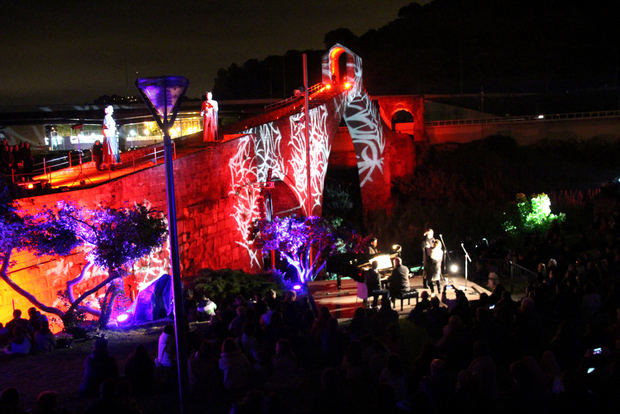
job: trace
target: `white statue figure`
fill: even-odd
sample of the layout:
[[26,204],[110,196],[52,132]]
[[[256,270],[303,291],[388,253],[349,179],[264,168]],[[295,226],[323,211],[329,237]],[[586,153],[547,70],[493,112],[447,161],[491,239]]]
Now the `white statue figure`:
[[120,155],[119,153],[116,123],[112,116],[114,110],[112,105],[108,105],[105,109],[105,115],[103,123],[103,129],[104,141],[103,145],[104,149],[103,159],[103,163],[107,165],[115,164],[120,162]]
[[207,92],[203,101],[201,111],[201,115],[203,118],[203,142],[213,141],[217,140],[218,136],[218,105],[217,101],[213,100],[211,92]]

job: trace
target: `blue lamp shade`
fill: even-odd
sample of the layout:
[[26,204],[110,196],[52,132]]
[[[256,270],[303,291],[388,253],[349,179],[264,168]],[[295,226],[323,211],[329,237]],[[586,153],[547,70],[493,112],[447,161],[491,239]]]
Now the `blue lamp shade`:
[[148,104],[154,116],[158,115],[160,118],[157,122],[166,126],[171,125],[174,121],[178,110],[178,106],[187,89],[189,84],[189,80],[182,76],[161,76],[163,77],[141,78],[136,81],[136,85],[146,103]]

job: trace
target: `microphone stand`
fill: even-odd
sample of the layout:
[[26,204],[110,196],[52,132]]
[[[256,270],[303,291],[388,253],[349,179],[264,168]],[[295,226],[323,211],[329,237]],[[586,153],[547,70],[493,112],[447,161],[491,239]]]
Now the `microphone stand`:
[[449,251],[445,242],[442,236],[442,234],[439,234],[439,236],[442,242],[444,255],[444,260],[442,260],[442,266],[444,269],[444,273],[448,273],[446,271],[445,272],[447,264],[445,259],[447,256],[448,261],[451,261],[450,254],[449,256]]
[[464,259],[464,271],[466,282],[465,289],[463,290],[467,290],[468,286],[468,261],[471,262],[471,259],[466,249],[465,248],[463,243],[461,243],[462,250],[463,250],[465,254]]

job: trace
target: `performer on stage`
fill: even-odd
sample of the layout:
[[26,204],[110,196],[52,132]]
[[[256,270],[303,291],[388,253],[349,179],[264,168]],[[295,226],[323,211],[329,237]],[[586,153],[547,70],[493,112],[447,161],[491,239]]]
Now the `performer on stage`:
[[378,241],[376,237],[372,237],[370,240],[370,242],[368,248],[368,253],[374,255],[379,254],[379,250],[377,246],[378,245]]
[[435,283],[437,287],[437,293],[440,294],[440,282],[442,274],[441,273],[443,257],[443,251],[441,242],[439,240],[435,239],[433,243],[433,247],[431,248],[430,259],[430,275],[427,275],[428,277],[427,283],[431,292],[434,293],[433,283]]
[[116,123],[112,116],[114,110],[112,105],[108,105],[105,109],[105,115],[103,123],[103,133],[104,137],[103,150],[103,164],[110,166],[120,162],[120,158],[117,135]]
[[400,297],[401,294],[410,290],[409,273],[409,269],[402,264],[402,259],[399,257],[394,257],[394,268],[391,275],[389,279],[389,290],[390,296],[395,297]]
[[378,304],[378,299],[379,295],[384,296],[388,296],[388,290],[384,289],[381,289],[380,282],[380,276],[377,270],[378,266],[378,262],[374,260],[371,264],[371,268],[364,272],[365,281],[367,288],[367,293],[369,297],[372,296],[373,298],[372,307],[376,308]]
[[428,228],[424,234],[425,238],[422,243],[423,261],[423,284],[424,288],[431,288],[428,283],[429,279],[430,280],[433,269],[431,269],[432,263],[430,257],[432,249],[436,240],[434,237],[434,232],[432,228]]
[[201,115],[203,118],[203,142],[212,142],[217,140],[218,136],[218,109],[219,109],[217,101],[213,100],[211,92],[207,92],[203,101],[201,111]]

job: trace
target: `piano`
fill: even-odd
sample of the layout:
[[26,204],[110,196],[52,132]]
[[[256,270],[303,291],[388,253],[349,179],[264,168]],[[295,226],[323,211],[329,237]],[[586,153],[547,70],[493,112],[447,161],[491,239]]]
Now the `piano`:
[[380,275],[382,284],[386,281],[393,269],[393,264],[392,259],[398,256],[399,253],[387,254],[347,253],[344,253],[330,256],[327,260],[326,267],[326,272],[337,274],[337,284],[339,290],[341,285],[341,277],[349,277],[360,283],[364,283],[364,271],[370,268],[372,262],[377,260],[378,264],[377,269]]

